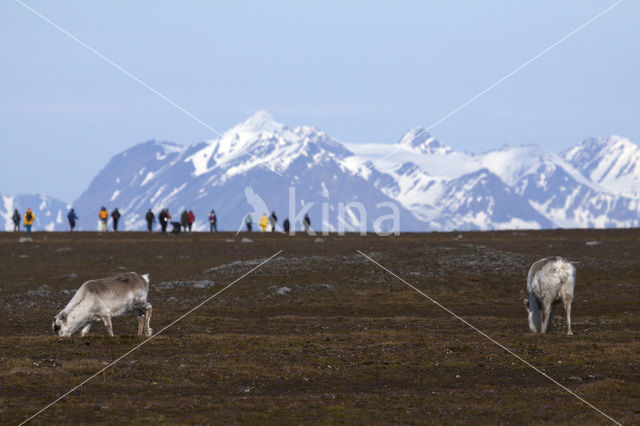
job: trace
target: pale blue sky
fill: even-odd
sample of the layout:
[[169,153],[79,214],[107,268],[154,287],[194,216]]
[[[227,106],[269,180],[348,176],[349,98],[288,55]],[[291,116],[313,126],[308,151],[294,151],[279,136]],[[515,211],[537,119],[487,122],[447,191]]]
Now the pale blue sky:
[[[394,2],[346,1],[218,1],[57,2],[25,0],[30,5],[221,132],[263,108],[278,120],[291,125],[313,124],[341,141],[393,143],[412,126],[427,126],[610,5],[614,0],[538,1],[398,1]],[[0,3],[0,43],[2,55],[0,73],[0,194],[40,192],[72,202],[113,155],[137,143],[153,138],[187,144],[214,138],[214,134],[97,57],[12,0]],[[639,143],[640,71],[640,2],[628,0],[459,113],[433,129],[431,133],[455,149],[480,152],[506,145],[538,143],[558,152],[590,136],[623,135]]]

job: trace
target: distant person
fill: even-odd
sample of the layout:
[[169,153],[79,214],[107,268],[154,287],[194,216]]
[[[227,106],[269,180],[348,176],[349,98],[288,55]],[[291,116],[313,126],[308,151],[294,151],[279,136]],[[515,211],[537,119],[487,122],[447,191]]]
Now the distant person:
[[275,211],[273,211],[269,219],[271,227],[271,231],[274,232],[275,232],[277,223],[277,217],[275,213]]
[[163,208],[158,215],[158,221],[161,227],[161,232],[165,232],[166,230],[166,223],[165,212]]
[[288,234],[290,230],[290,222],[288,218],[286,218],[283,223],[283,228],[285,233]]
[[118,224],[121,214],[118,209],[119,208],[115,208],[115,209],[111,214],[112,219],[113,223],[113,228],[114,232],[117,232]]
[[305,232],[309,233],[310,231],[311,220],[310,219],[307,213],[304,217],[303,220],[303,224]]
[[190,233],[192,231],[192,227],[195,221],[195,216],[192,210],[189,210],[188,215],[188,228]]
[[70,208],[72,209],[68,212],[67,217],[70,229],[70,231],[71,233],[74,229],[76,225],[76,220],[78,220],[78,218],[73,208]]
[[187,211],[185,210],[184,210],[181,215],[180,218],[180,222],[184,231],[186,232],[187,230],[188,225],[189,221],[189,215]]
[[268,225],[269,221],[269,220],[266,215],[266,213],[263,213],[259,222],[259,225],[262,230],[262,232],[266,232],[266,229]]
[[161,228],[161,232],[164,233],[166,232],[167,225],[169,221],[169,219],[171,219],[168,208],[165,208],[159,213],[158,218]]
[[24,216],[24,223],[26,230],[27,234],[31,233],[32,226],[34,222],[35,218],[33,213],[30,208],[28,208]]
[[252,232],[252,222],[253,224],[252,218],[250,214],[247,214],[246,218],[245,216],[245,222],[247,230],[247,232]]
[[177,234],[181,232],[181,222],[176,221],[172,221],[170,222],[173,228],[171,231],[171,233],[173,233]]
[[99,212],[99,231],[102,232],[106,232],[108,231],[108,227],[107,223],[109,215],[108,211],[107,211],[106,207],[102,206]]
[[148,232],[152,232],[153,226],[154,223],[156,219],[154,214],[150,208],[146,214],[145,217],[147,224],[147,226]]
[[17,209],[14,209],[14,212],[12,218],[14,229],[13,227],[14,232],[18,232],[20,229],[20,224],[21,218],[19,213]]
[[216,211],[212,209],[209,215],[210,231],[211,232],[217,232],[217,218],[215,212]]

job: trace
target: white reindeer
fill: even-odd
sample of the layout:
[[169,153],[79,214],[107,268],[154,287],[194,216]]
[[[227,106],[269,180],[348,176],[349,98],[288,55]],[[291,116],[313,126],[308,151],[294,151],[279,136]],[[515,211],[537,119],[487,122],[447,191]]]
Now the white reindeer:
[[575,282],[575,267],[565,259],[560,257],[549,257],[536,261],[530,268],[527,279],[527,290],[529,294],[528,299],[522,290],[520,293],[528,313],[529,328],[535,333],[539,332],[546,333],[551,331],[556,302],[562,301],[566,312],[568,330],[566,335],[573,335],[571,324],[571,305],[573,297]]
[[68,338],[81,328],[81,336],[86,336],[93,322],[101,320],[106,327],[109,336],[114,336],[112,327],[111,318],[121,316],[128,312],[132,312],[138,318],[138,336],[144,332],[146,336],[151,336],[150,320],[153,306],[146,300],[149,288],[149,274],[141,275],[134,272],[115,275],[111,277],[87,281],[82,285],[62,311],[53,318],[52,327],[54,334]]

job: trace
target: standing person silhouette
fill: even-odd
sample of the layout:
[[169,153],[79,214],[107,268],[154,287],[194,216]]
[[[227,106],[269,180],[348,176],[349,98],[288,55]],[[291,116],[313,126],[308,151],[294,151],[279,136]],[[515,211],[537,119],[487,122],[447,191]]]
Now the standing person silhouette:
[[158,217],[160,224],[161,228],[161,232],[164,233],[166,232],[167,225],[171,217],[169,213],[168,208],[164,208],[159,214]]
[[273,211],[269,219],[271,227],[271,231],[274,232],[276,231],[277,220],[278,220],[276,215],[275,212],[276,211]]
[[156,221],[155,216],[151,209],[151,207],[146,214],[145,217],[147,224],[147,226],[148,232],[152,232],[154,222]]
[[259,225],[262,230],[262,232],[266,232],[266,229],[268,225],[269,221],[265,213],[264,212],[260,219],[259,224]]
[[12,218],[13,223],[14,227],[14,232],[16,232],[20,230],[20,220],[21,218],[19,213],[17,209],[14,209],[14,212]]
[[245,225],[246,223],[247,232],[252,232],[252,227],[253,221],[251,215],[252,214],[247,214],[245,218]]
[[113,228],[114,232],[117,232],[118,224],[121,214],[118,209],[119,208],[115,208],[115,209],[111,214],[111,215],[113,222]]
[[28,208],[25,214],[24,218],[24,222],[27,234],[31,234],[32,226],[34,222],[35,218],[30,208]]
[[70,208],[72,209],[68,212],[67,217],[70,229],[70,231],[71,233],[74,229],[76,225],[76,220],[78,220],[78,218],[73,208]]
[[214,210],[212,209],[210,215],[209,213],[210,232],[217,232],[217,218]]
[[180,218],[180,222],[184,232],[188,231],[187,230],[189,219],[188,211],[184,210],[181,215]]
[[107,223],[109,215],[108,211],[107,211],[106,207],[102,206],[99,212],[99,231],[102,232],[106,232],[108,231],[108,227]]
[[307,213],[304,217],[303,220],[303,224],[305,232],[309,234],[310,233],[310,229],[311,221]]
[[192,231],[192,227],[195,221],[195,216],[192,210],[189,210],[188,215],[188,229],[190,233]]

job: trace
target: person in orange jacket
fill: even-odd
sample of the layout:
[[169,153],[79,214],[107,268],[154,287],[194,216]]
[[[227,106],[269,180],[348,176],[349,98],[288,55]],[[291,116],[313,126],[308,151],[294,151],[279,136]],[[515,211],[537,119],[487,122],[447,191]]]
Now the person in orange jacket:
[[99,214],[99,231],[102,232],[107,232],[108,230],[107,222],[108,220],[109,214],[106,208],[104,206],[100,209]]
[[24,216],[24,223],[26,230],[26,231],[29,235],[31,233],[31,229],[35,219],[34,215],[30,208],[28,208]]

